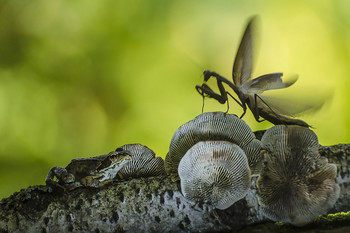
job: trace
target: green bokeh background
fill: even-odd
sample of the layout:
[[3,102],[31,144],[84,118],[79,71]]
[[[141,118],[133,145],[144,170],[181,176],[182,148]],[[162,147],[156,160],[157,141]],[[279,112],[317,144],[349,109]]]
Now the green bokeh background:
[[[126,143],[142,143],[153,149],[158,156],[165,157],[172,135],[179,126],[201,113],[202,99],[193,87],[202,82],[202,70],[207,69],[214,70],[229,78],[235,53],[248,17],[258,13],[261,17],[260,48],[257,54],[254,76],[280,71],[299,74],[299,80],[295,85],[281,92],[282,96],[296,99],[300,102],[328,98],[322,109],[313,114],[301,115],[302,119],[314,126],[321,144],[326,145],[350,142],[349,99],[350,51],[350,4],[347,0],[281,1],[274,0],[262,1],[196,1],[132,0],[128,1],[106,0],[93,1],[71,0],[56,1],[0,0],[0,199],[30,185],[43,184],[49,169],[54,166],[66,166],[73,158],[94,156],[107,153]],[[272,126],[269,122],[256,123],[250,112],[243,118],[254,130],[265,129]],[[227,107],[209,99],[205,106],[205,111],[225,111]],[[231,101],[230,112],[241,115],[241,108]]]

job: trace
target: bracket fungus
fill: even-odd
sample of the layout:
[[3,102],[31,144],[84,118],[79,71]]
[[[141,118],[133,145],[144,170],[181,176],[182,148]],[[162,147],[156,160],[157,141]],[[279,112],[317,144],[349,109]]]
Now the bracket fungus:
[[254,134],[248,125],[242,120],[235,115],[221,112],[207,112],[199,115],[192,120],[179,127],[173,136],[170,144],[169,151],[165,159],[165,169],[168,174],[174,177],[178,177],[178,166],[182,158],[189,149],[197,143],[201,141],[225,141],[233,143],[239,146],[243,150],[247,157],[250,168],[253,173],[257,170],[256,168],[261,159],[260,153],[261,145],[260,141],[256,139]]
[[241,148],[235,144],[225,141],[200,141],[188,150],[181,160],[179,166],[178,170],[181,183],[181,189],[183,194],[187,199],[195,201],[203,201],[210,202],[216,208],[221,209],[225,209],[231,206],[232,204],[241,199],[246,195],[250,187],[250,171],[247,158],[245,154]]
[[155,157],[155,153],[150,149],[146,146],[139,144],[127,144],[123,146],[116,149],[116,151],[129,151],[132,156],[131,161],[126,164],[119,172],[119,177],[123,179],[131,178],[148,177],[152,176],[165,175],[164,160],[160,157]]
[[132,178],[155,176],[165,174],[164,162],[161,157],[155,157],[155,154],[152,150],[145,146],[140,144],[127,144],[118,148],[114,151],[107,154],[95,157],[74,159],[64,168],[60,167],[53,167],[49,172],[46,179],[46,184],[55,187],[63,188],[65,190],[72,190],[76,188],[84,186],[98,188],[111,183],[115,180],[122,180]]
[[215,207],[219,209],[226,209],[234,203],[245,196],[250,186],[252,170],[255,174],[262,157],[260,156],[261,144],[255,137],[249,126],[242,120],[235,115],[218,112],[208,112],[201,114],[190,121],[182,125],[175,133],[171,141],[169,151],[165,159],[165,167],[168,174],[176,180],[180,179],[181,187],[183,195],[189,200],[210,202]]
[[285,222],[298,226],[304,225],[312,221],[318,216],[325,213],[332,208],[339,196],[340,189],[338,184],[335,181],[337,170],[335,164],[329,164],[327,159],[319,155],[318,151],[319,147],[318,139],[315,133],[308,128],[297,126],[291,126],[277,125],[267,130],[261,140],[263,148],[262,152],[265,158],[262,167],[260,176],[257,182],[257,192],[262,211],[270,220]]

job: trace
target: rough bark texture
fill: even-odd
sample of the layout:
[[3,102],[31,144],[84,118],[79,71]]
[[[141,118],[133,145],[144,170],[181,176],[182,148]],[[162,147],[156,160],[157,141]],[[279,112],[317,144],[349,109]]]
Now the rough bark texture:
[[[166,176],[135,179],[115,183],[103,189],[79,188],[69,192],[64,192],[45,186],[36,186],[21,190],[0,202],[0,232],[208,232],[235,231],[244,228],[251,232],[266,232],[266,224],[261,224],[252,228],[251,226],[258,223],[269,222],[260,212],[255,189],[255,180],[253,180],[251,189],[246,197],[225,210],[213,209],[209,203],[196,203],[190,202],[184,198],[179,189],[179,185],[173,182]],[[350,163],[350,144],[320,148],[320,153],[328,158],[330,163],[336,163],[338,170],[337,181],[340,185],[341,189],[340,197],[330,213],[350,211]],[[273,231],[278,232],[293,230],[294,231],[315,232],[311,229],[318,227],[317,222],[303,228],[296,228],[289,226],[272,224]],[[342,230],[349,230],[350,222],[348,217],[341,221],[338,231],[329,230],[329,232],[342,232]],[[329,222],[318,225],[323,229],[317,232],[326,232],[325,226],[333,225]]]

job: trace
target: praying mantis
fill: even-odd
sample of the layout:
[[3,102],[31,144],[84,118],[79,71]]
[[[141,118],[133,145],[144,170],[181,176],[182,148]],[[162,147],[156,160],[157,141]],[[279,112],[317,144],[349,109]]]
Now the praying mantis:
[[[203,97],[207,97],[215,99],[222,104],[228,103],[228,95],[232,98],[243,108],[243,112],[240,118],[244,116],[248,107],[253,114],[256,121],[260,122],[266,120],[274,124],[294,125],[298,125],[306,127],[311,127],[307,123],[299,119],[288,117],[303,110],[296,110],[283,108],[283,104],[273,106],[266,98],[261,96],[262,93],[269,90],[286,88],[294,84],[297,80],[297,76],[289,81],[282,80],[283,73],[272,73],[263,75],[256,78],[252,79],[251,75],[253,68],[253,57],[254,53],[253,46],[253,42],[254,26],[257,20],[257,16],[253,16],[249,21],[244,33],[234,61],[232,73],[232,82],[219,74],[215,72],[207,70],[203,71],[204,77],[204,83],[201,85],[196,85],[196,89]],[[220,93],[215,92],[205,83],[212,77],[216,78],[218,88]],[[239,98],[237,99],[229,92],[225,88],[223,84],[225,84],[233,90]]]

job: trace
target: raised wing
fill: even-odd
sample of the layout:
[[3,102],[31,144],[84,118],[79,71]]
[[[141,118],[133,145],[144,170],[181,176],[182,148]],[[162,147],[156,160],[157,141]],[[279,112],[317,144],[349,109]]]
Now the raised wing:
[[233,77],[233,82],[237,85],[241,85],[247,82],[251,77],[253,62],[253,40],[254,26],[256,19],[257,21],[257,16],[253,16],[249,21],[245,31],[242,38],[241,42],[236,55],[233,67],[232,75]]
[[[257,100],[258,108],[264,109],[264,111],[269,113],[273,115],[274,112],[280,115],[289,116],[293,117],[303,112],[314,112],[318,110],[322,107],[325,102],[325,98],[314,98],[305,96],[304,98],[280,97],[269,96],[263,95],[258,96],[266,103],[264,103],[259,99]],[[249,97],[253,100],[253,95]],[[271,109],[274,111],[272,113]]]
[[245,88],[251,92],[256,93],[261,93],[264,91],[275,89],[279,89],[288,87],[292,85],[297,81],[299,75],[295,75],[287,81],[286,81],[282,79],[283,73],[272,73],[270,74],[263,75],[259,77],[249,81],[245,86]]

